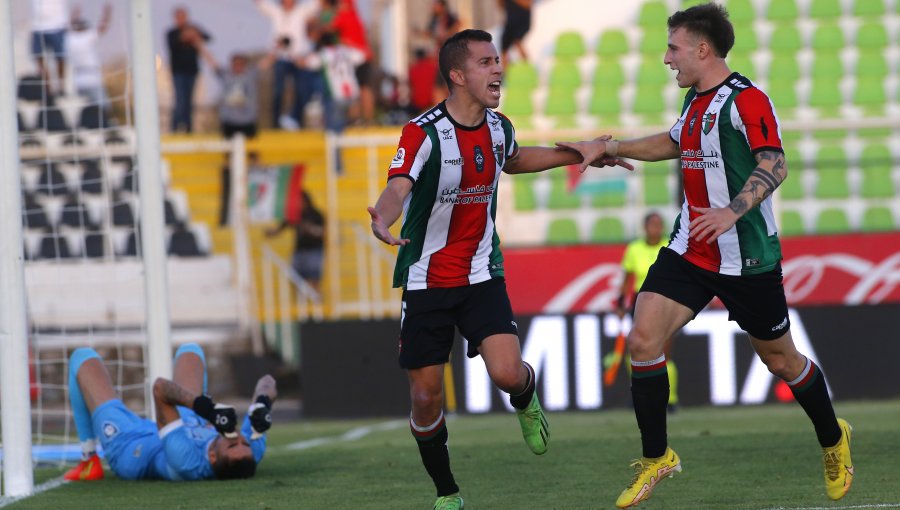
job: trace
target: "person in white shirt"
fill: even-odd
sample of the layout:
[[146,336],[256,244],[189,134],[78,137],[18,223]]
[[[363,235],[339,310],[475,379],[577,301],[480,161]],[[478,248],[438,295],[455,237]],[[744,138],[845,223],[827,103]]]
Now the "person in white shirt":
[[62,89],[65,77],[65,62],[66,58],[65,45],[66,30],[69,24],[69,16],[68,0],[32,0],[32,15],[31,19],[32,27],[32,53],[35,58],[46,88],[48,95],[52,95],[52,90],[49,73],[45,60],[45,52],[55,56],[59,89]]
[[90,23],[83,18],[79,7],[72,8],[71,29],[66,38],[68,62],[74,87],[76,93],[87,98],[91,104],[96,104],[105,109],[107,105],[107,99],[102,78],[102,66],[97,47],[98,39],[108,31],[112,11],[111,6],[108,2],[104,6],[101,18],[96,28],[90,26]]
[[[277,5],[269,0],[254,0],[261,13],[271,20],[272,28],[272,38],[280,51],[274,67],[273,116],[273,123],[282,127],[291,129],[303,126],[303,110],[314,94],[324,92],[324,84],[321,72],[296,65],[297,59],[301,59],[313,52],[314,48],[308,34],[308,24],[316,15],[318,6],[315,0],[281,0]],[[283,100],[286,80],[290,76],[293,82],[294,99],[289,116],[282,116]]]

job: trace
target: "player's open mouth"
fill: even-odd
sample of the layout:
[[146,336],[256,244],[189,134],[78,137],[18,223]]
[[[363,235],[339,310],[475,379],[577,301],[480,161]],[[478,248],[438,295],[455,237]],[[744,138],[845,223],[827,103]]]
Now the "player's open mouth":
[[501,83],[498,79],[497,81],[491,82],[488,86],[488,90],[498,99],[501,95],[500,89]]

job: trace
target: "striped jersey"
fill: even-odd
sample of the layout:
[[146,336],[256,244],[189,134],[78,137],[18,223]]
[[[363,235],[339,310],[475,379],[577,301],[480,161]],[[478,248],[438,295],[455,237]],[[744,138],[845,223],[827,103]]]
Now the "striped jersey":
[[704,238],[700,243],[688,236],[689,223],[698,216],[689,206],[723,208],[740,192],[757,164],[755,154],[763,150],[783,152],[778,119],[770,99],[748,79],[734,72],[719,86],[704,92],[698,92],[693,88],[686,94],[681,116],[670,131],[670,138],[679,145],[685,199],[670,239],[669,247],[697,266],[707,270],[729,275],[756,274],[772,270],[782,258],[770,196],[739,219],[735,225],[709,245]]
[[513,126],[506,117],[487,108],[484,121],[476,127],[461,126],[451,118],[443,102],[406,124],[403,129],[397,153],[391,162],[387,179],[401,177],[413,180],[413,188],[404,203],[401,237],[410,239],[410,243],[400,247],[394,274],[394,286],[414,290],[437,287],[457,287],[479,283],[503,275],[503,259],[495,226],[497,188],[503,165],[518,152]]

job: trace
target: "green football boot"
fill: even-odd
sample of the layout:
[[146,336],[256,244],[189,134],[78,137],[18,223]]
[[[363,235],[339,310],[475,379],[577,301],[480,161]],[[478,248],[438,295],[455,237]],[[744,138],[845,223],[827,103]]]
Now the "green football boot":
[[439,497],[436,501],[433,508],[435,510],[461,510],[464,506],[464,502],[459,493],[456,493],[451,495]]
[[525,409],[516,411],[525,441],[532,452],[537,455],[543,455],[547,450],[550,437],[550,432],[547,420],[536,393],[535,392],[530,403]]

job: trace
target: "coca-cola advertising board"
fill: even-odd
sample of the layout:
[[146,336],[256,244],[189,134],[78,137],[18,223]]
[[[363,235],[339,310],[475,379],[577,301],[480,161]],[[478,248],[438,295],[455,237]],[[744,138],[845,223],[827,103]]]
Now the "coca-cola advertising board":
[[[787,299],[790,306],[875,304],[900,302],[900,232],[879,234],[858,234],[788,238],[782,240],[784,282]],[[620,264],[625,245],[578,245],[580,246],[504,249],[506,280],[514,311],[518,314],[526,314],[600,312],[610,310],[618,294],[623,275]]]

